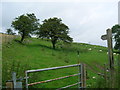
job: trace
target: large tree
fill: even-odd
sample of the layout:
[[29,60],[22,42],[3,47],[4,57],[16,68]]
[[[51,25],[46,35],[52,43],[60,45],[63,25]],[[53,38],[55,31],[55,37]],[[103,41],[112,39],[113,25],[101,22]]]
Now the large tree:
[[39,27],[40,26],[38,21],[40,20],[38,19],[37,19],[35,15],[33,13],[31,14],[24,14],[20,16],[19,16],[16,18],[15,19],[12,23],[12,27],[16,29],[14,30],[18,30],[18,31],[22,38],[21,39],[21,43],[23,41],[25,37],[29,36],[29,35],[34,33]]
[[65,42],[71,42],[74,40],[67,34],[69,33],[69,29],[68,26],[63,23],[62,24],[62,20],[55,17],[53,18],[46,19],[42,22],[44,23],[42,24],[38,33],[39,35],[39,37],[46,38],[52,39],[51,40],[53,48],[54,50],[55,48],[55,46],[58,40],[61,40]]
[[120,51],[120,25],[117,24],[113,26],[112,29],[113,37],[115,41],[115,45],[114,48],[118,50],[119,49]]

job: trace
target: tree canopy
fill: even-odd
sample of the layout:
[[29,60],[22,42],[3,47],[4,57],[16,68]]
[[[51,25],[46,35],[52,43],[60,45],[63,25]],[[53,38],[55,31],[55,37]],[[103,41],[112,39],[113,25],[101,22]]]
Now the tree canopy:
[[115,41],[115,45],[114,48],[118,50],[119,49],[120,51],[120,25],[117,24],[113,26],[112,29],[113,37]]
[[6,34],[12,35],[16,35],[15,34],[12,29],[8,28],[10,29],[7,29]]
[[55,17],[53,18],[46,19],[42,22],[44,23],[40,26],[40,29],[38,33],[36,34],[39,34],[39,37],[46,38],[52,39],[51,40],[53,47],[53,49],[55,49],[55,45],[59,39],[60,40],[61,40],[65,42],[71,42],[74,40],[67,34],[69,33],[69,29],[68,26],[61,22],[63,21],[59,18],[59,19]]
[[20,16],[17,17],[17,19],[16,17],[14,21],[12,21],[12,27],[16,30],[17,30],[19,34],[20,34],[22,38],[21,39],[21,43],[23,41],[25,37],[30,36],[30,34],[33,34],[39,27],[40,26],[38,21],[40,20],[38,19],[37,19],[35,15],[33,13],[31,14],[24,14]]

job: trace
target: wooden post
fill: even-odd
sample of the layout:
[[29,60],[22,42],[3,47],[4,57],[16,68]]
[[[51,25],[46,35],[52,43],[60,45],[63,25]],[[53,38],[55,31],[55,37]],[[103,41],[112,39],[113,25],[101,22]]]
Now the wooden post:
[[113,88],[114,88],[114,63],[113,52],[112,39],[112,33],[111,29],[107,29],[107,37],[108,51],[108,57],[109,61],[110,75],[110,87]]
[[80,69],[81,73],[81,88],[83,88],[83,64],[81,64],[81,71]]
[[81,69],[81,83],[82,81],[81,86],[82,88],[86,88],[86,69],[85,64],[82,64]]
[[83,88],[86,88],[86,66],[87,65],[83,64]]
[[82,82],[81,78],[82,80],[81,76],[82,72],[81,71],[82,64],[79,63],[78,70],[78,71],[80,74],[78,77],[78,82],[81,82],[78,84],[78,88],[79,88],[83,87],[80,85],[82,85],[81,81]]
[[102,35],[101,38],[103,40],[107,40],[108,50],[108,57],[109,63],[110,77],[110,83],[111,83],[110,87],[114,87],[114,63],[113,52],[112,39],[112,30],[111,29],[107,29],[107,31],[106,29],[107,35]]
[[114,69],[114,63],[113,52],[112,39],[112,31],[109,29],[107,29],[107,40],[108,48],[108,52],[109,64],[110,67],[109,67],[112,72]]
[[104,76],[105,82],[105,86],[107,86],[107,76],[106,69],[107,71],[106,64],[104,64],[104,65]]

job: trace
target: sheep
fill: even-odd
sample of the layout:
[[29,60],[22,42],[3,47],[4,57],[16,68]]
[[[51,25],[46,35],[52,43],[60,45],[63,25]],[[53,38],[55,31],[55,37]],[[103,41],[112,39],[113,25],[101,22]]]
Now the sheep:
[[93,76],[92,78],[95,79],[97,77]]
[[108,55],[108,52],[107,53]]
[[88,50],[91,51],[93,49],[89,48]]
[[101,52],[102,52],[102,50],[98,50]]

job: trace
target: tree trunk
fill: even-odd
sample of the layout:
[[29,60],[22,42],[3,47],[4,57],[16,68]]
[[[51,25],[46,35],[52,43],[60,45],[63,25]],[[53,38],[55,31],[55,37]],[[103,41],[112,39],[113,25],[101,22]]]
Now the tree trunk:
[[23,32],[21,40],[22,43],[25,37],[25,33]]
[[53,49],[57,48],[55,47],[56,41],[57,40],[52,40]]
[[24,38],[24,36],[22,34],[21,42],[23,42]]
[[56,42],[52,41],[53,49],[55,49],[55,43]]

